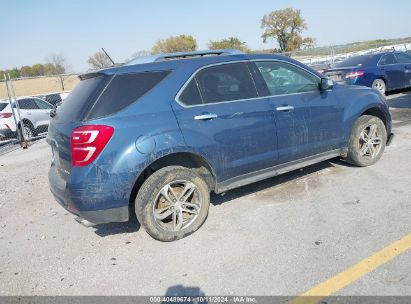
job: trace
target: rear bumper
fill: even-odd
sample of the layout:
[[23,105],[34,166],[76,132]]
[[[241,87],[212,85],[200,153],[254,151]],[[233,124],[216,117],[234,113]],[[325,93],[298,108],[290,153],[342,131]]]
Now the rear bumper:
[[10,129],[0,129],[0,138],[15,138],[16,136],[16,132],[14,132]]
[[[98,193],[93,193],[89,190],[86,194],[80,195],[77,190],[69,184],[67,184],[57,171],[56,167],[52,165],[49,172],[49,181],[50,189],[56,201],[66,210],[94,224],[100,224],[114,222],[125,222],[129,220],[129,207],[127,201],[122,201],[117,204],[119,206],[113,207],[113,198],[111,192],[104,193],[101,191]],[[94,199],[94,197],[98,197],[98,199]]]

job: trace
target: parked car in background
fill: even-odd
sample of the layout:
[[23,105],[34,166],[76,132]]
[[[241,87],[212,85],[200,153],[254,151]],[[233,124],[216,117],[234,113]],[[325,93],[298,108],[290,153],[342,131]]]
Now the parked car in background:
[[207,218],[211,191],[219,193],[335,157],[343,157],[353,165],[368,166],[378,161],[391,137],[391,117],[384,97],[373,89],[338,85],[303,64],[287,57],[272,55],[245,54],[231,50],[156,55],[143,65],[132,61],[126,65],[80,76],[81,81],[57,111],[50,125],[47,141],[51,146],[53,156],[49,173],[50,189],[58,203],[71,212],[92,223],[122,222],[129,220],[130,210],[134,210],[140,223],[152,237],[164,241],[171,241],[185,237],[200,228]]
[[[26,139],[29,139],[47,131],[50,120],[50,111],[55,107],[47,102],[39,98],[33,97],[19,97],[13,104],[14,111],[18,125],[22,130]],[[0,136],[4,138],[7,137],[17,137],[17,129],[12,109],[8,100],[0,101]],[[19,109],[16,108],[18,104]]]
[[327,63],[320,63],[316,64],[310,64],[309,67],[315,70],[320,73],[324,73],[327,70],[331,68],[331,64]]
[[333,81],[340,83],[366,86],[375,88],[385,95],[386,91],[411,87],[411,56],[403,52],[396,52],[390,51],[388,52],[382,52],[351,57],[338,64],[333,68],[325,71],[324,74]]
[[60,106],[62,102],[63,101],[65,100],[69,93],[70,92],[65,91],[65,92],[56,93],[52,93],[39,95],[34,96],[40,98],[46,101],[52,105],[56,107]]

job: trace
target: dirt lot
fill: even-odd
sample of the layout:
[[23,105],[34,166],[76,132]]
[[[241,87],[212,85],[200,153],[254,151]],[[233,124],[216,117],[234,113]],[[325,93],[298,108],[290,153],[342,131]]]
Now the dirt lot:
[[[33,78],[18,80],[14,80],[13,83],[15,91],[16,96],[25,96],[42,94],[56,92],[61,92],[62,88],[59,81],[56,77],[41,77],[37,78]],[[65,91],[70,91],[76,86],[79,81],[77,75],[72,75],[67,77],[64,83],[65,87]],[[0,82],[0,99],[4,99],[8,98],[5,82]]]
[[[133,218],[129,223],[101,225],[91,228],[81,226],[53,200],[48,188],[47,175],[50,159],[50,149],[44,141],[36,143],[27,150],[16,150],[0,157],[0,295],[162,295],[166,294],[245,295],[297,295],[336,275],[411,233],[411,92],[391,95],[389,99],[394,117],[396,137],[378,164],[365,168],[352,167],[337,159],[231,191],[222,196],[213,196],[208,220],[199,231],[187,238],[173,243],[161,243],[150,238]],[[411,251],[407,250],[357,279],[352,279],[345,287],[337,288],[334,295],[411,295]]]

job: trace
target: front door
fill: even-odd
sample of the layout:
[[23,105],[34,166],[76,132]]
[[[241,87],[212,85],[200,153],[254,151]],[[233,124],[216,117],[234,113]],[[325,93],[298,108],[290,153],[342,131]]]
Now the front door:
[[335,93],[331,90],[323,92],[319,91],[319,77],[295,65],[278,61],[256,61],[255,63],[267,86],[270,104],[276,115],[276,120],[278,144],[278,159],[280,164],[340,148],[343,143],[342,131],[343,113],[343,105],[339,103]]

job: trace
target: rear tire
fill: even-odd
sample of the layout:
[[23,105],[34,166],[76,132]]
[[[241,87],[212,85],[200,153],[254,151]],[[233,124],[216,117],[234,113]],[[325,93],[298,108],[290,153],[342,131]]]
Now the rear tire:
[[158,170],[148,177],[141,187],[137,195],[135,202],[135,209],[137,218],[148,234],[155,239],[162,241],[174,241],[185,237],[193,233],[200,228],[207,218],[210,198],[210,191],[205,181],[194,171],[184,167],[176,166],[170,166]]
[[384,95],[386,92],[386,84],[384,80],[382,79],[375,79],[372,84],[372,88],[374,88],[381,92]]
[[363,115],[358,118],[353,127],[349,141],[348,152],[346,161],[354,165],[363,167],[371,165],[377,162],[381,157],[384,151],[387,140],[387,134],[385,126],[381,119],[377,117],[369,115]]

